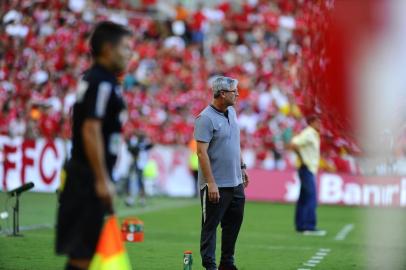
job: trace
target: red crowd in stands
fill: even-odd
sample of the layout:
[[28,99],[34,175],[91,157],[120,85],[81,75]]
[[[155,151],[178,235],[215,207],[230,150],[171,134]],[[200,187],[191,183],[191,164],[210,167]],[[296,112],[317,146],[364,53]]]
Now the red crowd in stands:
[[[323,56],[321,48],[314,48],[314,44],[320,44],[319,30],[324,26],[323,16],[328,10],[330,1],[316,1],[266,0],[244,1],[239,7],[225,0],[216,6],[191,9],[180,5],[171,5],[164,1],[144,0],[142,6],[136,8],[117,0],[86,1],[82,0],[46,1],[5,0],[0,2],[0,111],[0,134],[33,138],[40,136],[48,138],[60,137],[70,139],[70,112],[75,99],[75,87],[83,72],[91,63],[87,41],[91,29],[95,22],[108,19],[128,24],[134,31],[134,55],[127,73],[121,77],[128,108],[128,117],[124,132],[128,134],[135,130],[143,130],[155,143],[187,145],[193,136],[193,125],[195,117],[207,104],[210,98],[209,83],[212,76],[219,73],[239,79],[239,101],[237,107],[242,134],[242,144],[246,155],[251,158],[253,166],[271,169],[282,169],[294,166],[291,152],[285,151],[285,146],[293,135],[304,127],[304,115],[310,104],[306,92],[315,83],[311,81],[311,73],[323,68]],[[343,137],[327,119],[322,137],[323,150],[322,169],[358,174],[352,155],[358,151],[355,145],[348,137]]]

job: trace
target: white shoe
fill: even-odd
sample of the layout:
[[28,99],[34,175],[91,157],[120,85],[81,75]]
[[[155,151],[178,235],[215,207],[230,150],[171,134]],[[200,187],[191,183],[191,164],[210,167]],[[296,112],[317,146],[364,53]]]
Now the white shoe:
[[135,202],[134,198],[130,197],[127,197],[124,202],[125,202],[125,205],[129,207],[134,206]]
[[139,200],[139,204],[141,207],[145,207],[146,205],[146,199],[144,198],[140,198]]
[[302,235],[311,236],[325,236],[327,233],[327,231],[323,230],[306,230],[300,233],[304,234]]

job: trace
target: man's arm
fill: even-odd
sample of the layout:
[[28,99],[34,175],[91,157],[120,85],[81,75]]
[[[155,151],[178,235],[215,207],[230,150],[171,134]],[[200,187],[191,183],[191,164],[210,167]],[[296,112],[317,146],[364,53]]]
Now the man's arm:
[[218,203],[220,198],[220,196],[218,188],[216,183],[215,182],[213,174],[211,169],[209,157],[207,151],[209,144],[210,143],[201,142],[197,141],[197,154],[202,173],[204,178],[207,182],[208,188],[208,192],[209,200],[214,203]]
[[150,142],[146,145],[146,149],[144,150],[149,150],[153,148],[154,146],[154,144]]
[[103,144],[103,140],[101,128],[101,120],[88,118],[83,122],[82,132],[84,149],[95,177],[95,188],[97,195],[108,208],[109,210],[113,211],[113,192],[109,177],[105,163],[105,156]]
[[[241,154],[240,155],[240,161],[242,173],[243,180],[243,184],[245,188],[247,187],[249,183],[249,179],[248,175],[246,171],[246,165],[243,160],[242,158],[242,154]],[[240,148],[240,154],[241,152],[241,150]]]
[[287,148],[293,150],[297,155],[301,163],[303,164],[303,159],[301,155],[300,150],[301,144],[299,144],[303,141],[297,139],[300,138],[301,140],[301,137],[296,137],[291,140],[291,141],[287,146]]

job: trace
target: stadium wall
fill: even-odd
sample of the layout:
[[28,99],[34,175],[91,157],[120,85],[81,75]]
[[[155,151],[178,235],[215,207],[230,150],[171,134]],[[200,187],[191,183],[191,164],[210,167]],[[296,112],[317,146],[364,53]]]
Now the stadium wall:
[[[320,204],[327,204],[352,206],[395,207],[406,207],[406,177],[388,177],[356,176],[343,174],[327,173],[319,173],[317,178],[318,200]],[[283,202],[295,202],[299,196],[300,186],[298,175],[295,171],[280,171],[250,170],[249,174],[251,179],[250,184],[246,191],[246,195],[249,200]]]
[[[70,144],[60,139],[50,140],[41,139],[29,140],[0,136],[0,190],[9,190],[31,181],[35,184],[34,191],[43,192],[55,192],[60,183],[61,170],[67,153],[69,153]],[[319,173],[317,178],[318,196],[319,204],[334,204],[354,206],[385,206],[406,207],[406,177],[369,177],[327,173]],[[193,179],[188,164],[190,151],[185,146],[164,146],[158,145],[151,150],[149,166],[146,170],[147,184],[151,194],[161,194],[171,196],[183,196],[188,197],[194,194],[194,188]],[[279,202],[283,203],[296,202],[300,187],[299,180],[295,171],[272,171],[253,169],[248,171],[251,179],[249,187],[245,191],[248,200]],[[114,176],[116,181],[122,180],[128,176],[128,172],[132,159],[123,143]]]

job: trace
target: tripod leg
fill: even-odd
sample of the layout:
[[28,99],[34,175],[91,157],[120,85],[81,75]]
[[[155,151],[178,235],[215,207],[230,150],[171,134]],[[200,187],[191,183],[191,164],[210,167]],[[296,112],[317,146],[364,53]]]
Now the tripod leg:
[[17,194],[16,203],[16,231],[18,235],[19,232],[19,197]]
[[14,206],[13,209],[13,236],[16,236],[17,235],[16,224],[17,215],[16,210],[16,206]]

